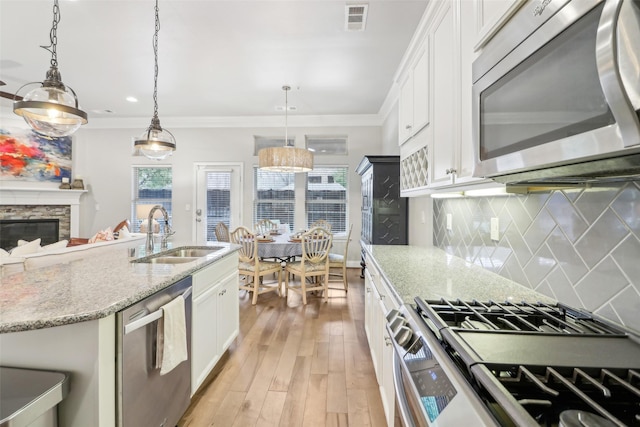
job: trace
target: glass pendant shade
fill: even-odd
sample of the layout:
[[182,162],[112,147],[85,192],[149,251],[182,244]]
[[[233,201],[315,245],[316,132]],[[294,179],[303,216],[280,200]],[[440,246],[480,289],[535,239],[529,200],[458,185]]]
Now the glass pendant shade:
[[36,132],[43,135],[51,137],[62,137],[70,135],[79,129],[80,126],[87,123],[87,114],[77,108],[77,100],[73,94],[63,89],[55,87],[48,87],[44,84],[40,87],[32,90],[25,95],[22,101],[14,101],[14,112],[23,117],[29,126]]
[[[42,47],[51,53],[51,65],[42,84],[38,82],[41,86],[28,92],[20,101],[14,101],[13,111],[16,115],[22,116],[29,126],[36,132],[48,137],[64,137],[72,134],[82,125],[88,122],[86,113],[78,108],[78,99],[73,89],[64,85],[57,67],[57,27],[60,20],[59,0],[55,0],[53,7],[53,20],[50,35],[51,45]],[[35,83],[23,85],[18,91],[25,87]]]
[[265,170],[279,172],[308,172],[313,170],[313,153],[305,149],[287,146],[281,147],[271,147],[265,148],[259,151],[259,168]]
[[162,160],[173,154],[176,149],[176,142],[172,133],[167,130],[161,128],[158,118],[154,117],[151,124],[140,137],[134,140],[134,147],[135,151],[151,159]]
[[172,133],[165,129],[162,129],[158,116],[158,104],[157,100],[158,84],[158,35],[160,26],[158,0],[155,0],[155,30],[153,38],[154,62],[154,89],[153,93],[154,107],[154,113],[150,125],[139,138],[134,139],[134,155],[141,154],[148,158],[156,160],[162,160],[173,154],[176,149],[176,142]]

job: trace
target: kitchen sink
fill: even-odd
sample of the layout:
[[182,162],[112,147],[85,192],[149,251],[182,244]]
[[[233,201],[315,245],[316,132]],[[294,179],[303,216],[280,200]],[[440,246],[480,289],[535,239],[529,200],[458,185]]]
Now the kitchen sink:
[[137,263],[162,264],[179,264],[192,262],[217,252],[225,248],[223,247],[212,246],[208,247],[180,247],[161,252],[161,253],[138,259],[133,260],[130,262]]
[[166,256],[159,256],[157,257],[153,257],[145,259],[137,260],[136,262],[144,263],[161,264],[179,264],[191,262],[196,261],[199,257],[188,257]]
[[225,248],[221,247],[209,247],[205,248],[176,248],[162,253],[163,256],[180,257],[180,258],[184,257],[188,258],[193,257],[203,257],[209,255],[218,251]]

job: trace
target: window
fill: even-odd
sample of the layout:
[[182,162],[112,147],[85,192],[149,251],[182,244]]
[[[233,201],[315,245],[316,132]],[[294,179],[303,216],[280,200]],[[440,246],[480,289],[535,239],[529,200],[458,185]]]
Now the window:
[[333,233],[344,233],[347,229],[347,203],[348,171],[348,167],[317,167],[307,174],[306,203],[306,212],[307,228],[314,222],[320,219],[324,219],[331,223]]
[[317,136],[305,135],[306,148],[315,152],[315,155],[345,155],[348,153],[347,148],[347,136]]
[[[131,211],[131,221],[133,232],[139,232],[141,222],[147,218],[138,218],[138,207],[144,205],[162,205],[167,211],[171,220],[172,182],[172,170],[170,166],[133,166],[133,191]],[[158,218],[157,220],[163,228],[164,226],[164,218]]]
[[[275,147],[280,147],[285,146],[285,137],[274,137],[254,136],[254,155],[257,156],[260,150],[264,148]],[[287,145],[294,146],[295,144],[295,136],[287,136]]]
[[206,237],[207,241],[217,241],[215,234],[215,228],[219,222],[223,222],[230,229],[230,217],[231,175],[231,171],[211,171],[206,173]]
[[253,223],[263,219],[277,220],[282,224],[290,224],[290,228],[293,229],[294,221],[295,199],[295,174],[265,171],[256,167],[254,170],[254,208]]

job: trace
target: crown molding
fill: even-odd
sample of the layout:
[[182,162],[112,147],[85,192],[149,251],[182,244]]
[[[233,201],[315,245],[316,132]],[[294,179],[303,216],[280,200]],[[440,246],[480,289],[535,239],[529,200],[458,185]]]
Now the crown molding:
[[[284,116],[237,116],[235,117],[161,117],[161,125],[167,129],[180,128],[244,128],[267,127],[284,127]],[[299,127],[358,127],[381,126],[386,116],[379,114],[327,115],[288,116],[288,126]],[[97,118],[89,116],[89,123],[81,128],[89,130],[100,129],[138,129],[142,130],[149,126],[150,117],[121,117]],[[24,125],[24,121],[12,113],[12,111],[0,110],[0,126],[11,126]]]

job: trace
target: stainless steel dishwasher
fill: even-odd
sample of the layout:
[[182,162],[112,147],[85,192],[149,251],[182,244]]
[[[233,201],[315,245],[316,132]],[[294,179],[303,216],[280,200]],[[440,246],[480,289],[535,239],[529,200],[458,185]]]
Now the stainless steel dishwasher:
[[[174,427],[190,404],[191,350],[191,312],[192,308],[191,287],[192,280],[189,276],[122,311],[117,314],[118,341],[117,346],[117,404],[118,426],[125,427]],[[188,358],[165,375],[160,376],[160,369],[156,365],[158,319],[163,316],[160,307],[178,297],[185,298],[185,312]]]

